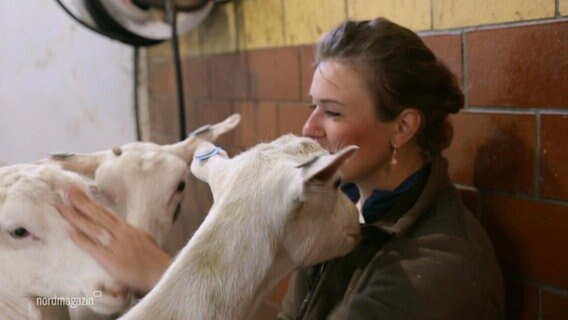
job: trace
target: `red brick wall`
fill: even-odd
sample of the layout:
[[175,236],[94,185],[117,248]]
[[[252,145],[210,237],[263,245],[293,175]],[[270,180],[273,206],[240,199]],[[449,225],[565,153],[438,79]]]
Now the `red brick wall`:
[[[508,319],[568,319],[568,147],[568,21],[559,20],[545,23],[521,23],[482,28],[464,28],[450,32],[430,32],[422,38],[459,78],[467,99],[467,109],[452,118],[455,131],[454,141],[445,154],[450,160],[450,175],[463,192],[464,202],[488,230],[500,260],[507,286]],[[185,57],[184,62],[187,124],[189,129],[220,120],[235,111],[243,114],[243,121],[236,133],[223,138],[219,143],[233,154],[264,140],[268,140],[287,132],[300,133],[302,125],[308,115],[307,96],[312,70],[313,46],[294,46],[205,56]],[[160,56],[149,59],[149,80],[152,139],[159,142],[172,142],[178,137],[172,62]],[[211,202],[208,186],[195,180],[184,202],[184,215],[176,229],[180,235],[170,245],[178,249],[198,226]],[[284,283],[259,310],[259,319],[273,319],[285,288]]]

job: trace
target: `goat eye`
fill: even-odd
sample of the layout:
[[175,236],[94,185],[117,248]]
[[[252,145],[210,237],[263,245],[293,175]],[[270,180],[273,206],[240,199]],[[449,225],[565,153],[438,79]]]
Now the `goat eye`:
[[17,239],[20,239],[26,237],[30,234],[24,227],[18,227],[11,231],[10,230],[10,234],[13,238]]
[[181,211],[181,204],[180,202],[177,206],[173,216],[173,223],[175,223],[178,218]]
[[339,187],[341,184],[341,179],[338,179],[334,181],[333,185],[335,189],[339,188]]
[[177,186],[176,192],[177,190],[177,192],[181,192],[185,189],[185,185],[186,185],[184,181],[180,182]]

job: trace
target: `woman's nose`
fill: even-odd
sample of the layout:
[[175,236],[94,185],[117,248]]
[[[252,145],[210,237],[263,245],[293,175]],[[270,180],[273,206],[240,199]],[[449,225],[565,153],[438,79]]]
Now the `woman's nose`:
[[324,136],[324,132],[321,127],[318,113],[317,108],[312,111],[312,112],[306,121],[303,127],[302,131],[302,135],[308,137],[315,139],[318,139],[323,137]]

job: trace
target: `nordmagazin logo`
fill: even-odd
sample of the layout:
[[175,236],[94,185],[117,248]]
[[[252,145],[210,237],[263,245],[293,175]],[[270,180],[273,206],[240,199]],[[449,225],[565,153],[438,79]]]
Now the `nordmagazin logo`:
[[48,297],[36,297],[36,306],[67,306],[71,308],[75,308],[78,306],[94,306],[94,299],[102,296],[101,291],[94,291],[93,296],[75,297],[60,297],[56,296]]

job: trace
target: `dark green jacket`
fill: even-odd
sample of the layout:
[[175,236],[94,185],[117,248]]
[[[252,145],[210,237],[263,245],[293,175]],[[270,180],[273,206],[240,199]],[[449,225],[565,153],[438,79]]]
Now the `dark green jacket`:
[[362,241],[350,254],[315,267],[295,272],[292,277],[279,319],[307,319],[311,320],[334,319],[504,319],[504,296],[503,281],[494,251],[487,235],[478,222],[462,204],[457,190],[449,180],[447,172],[447,161],[441,156],[435,156],[432,161],[431,172],[425,187],[420,186],[405,193],[403,197],[387,215],[374,225],[367,225],[362,228]]

